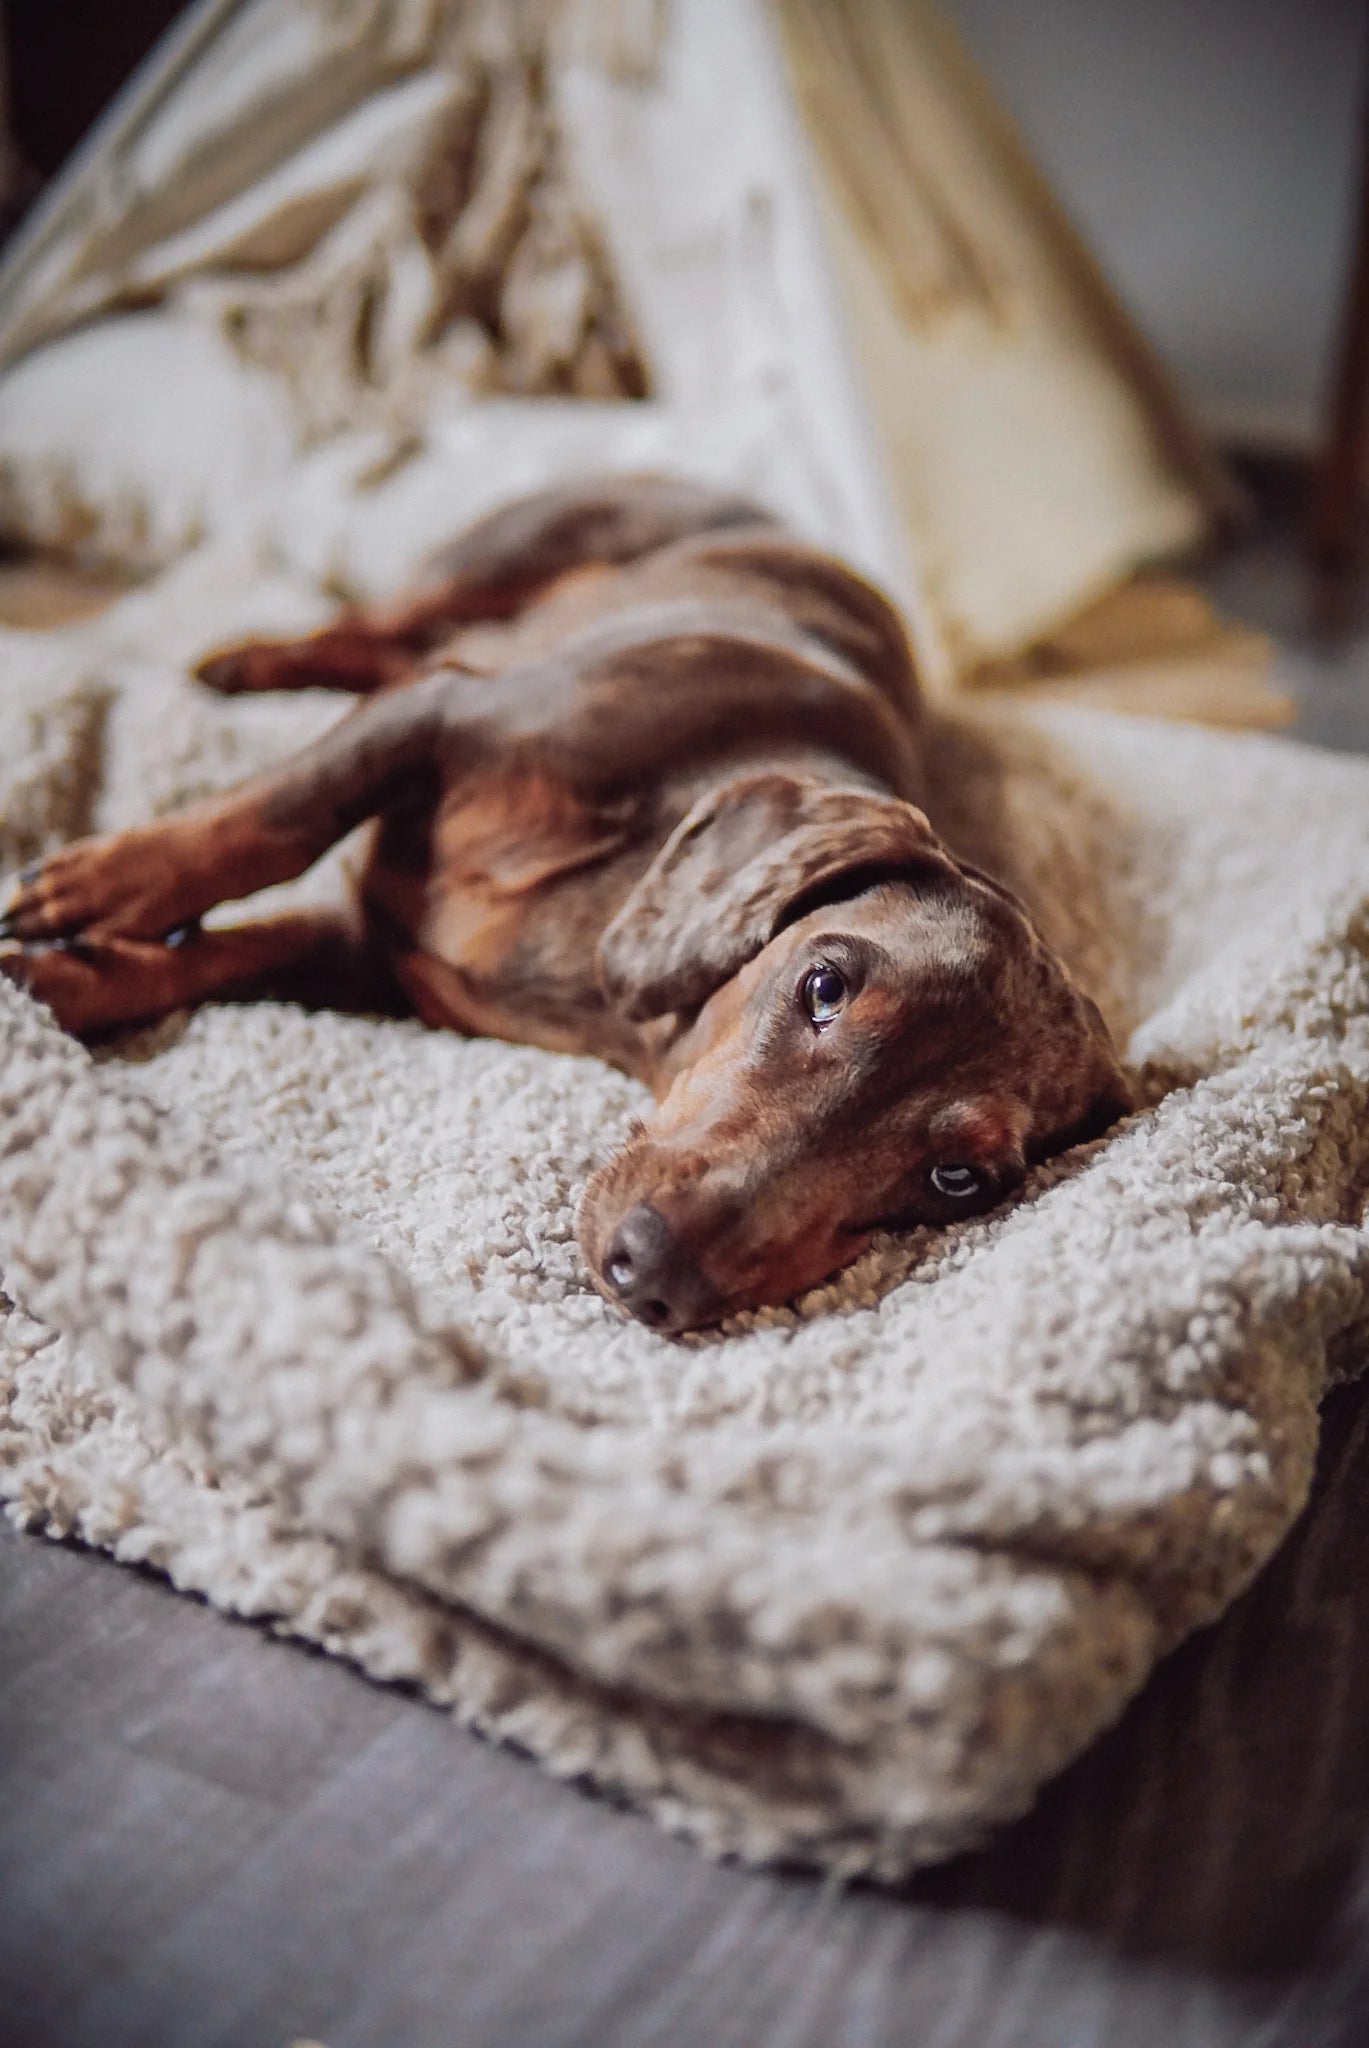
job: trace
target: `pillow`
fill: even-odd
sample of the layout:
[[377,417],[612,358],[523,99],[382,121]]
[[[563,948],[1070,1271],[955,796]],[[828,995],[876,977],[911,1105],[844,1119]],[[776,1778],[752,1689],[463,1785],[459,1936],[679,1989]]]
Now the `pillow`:
[[266,483],[283,474],[296,450],[296,433],[286,397],[272,378],[243,363],[212,325],[169,311],[134,314],[95,322],[32,352],[0,379],[0,539],[70,554],[84,561],[146,572],[167,563],[206,536],[229,530]]

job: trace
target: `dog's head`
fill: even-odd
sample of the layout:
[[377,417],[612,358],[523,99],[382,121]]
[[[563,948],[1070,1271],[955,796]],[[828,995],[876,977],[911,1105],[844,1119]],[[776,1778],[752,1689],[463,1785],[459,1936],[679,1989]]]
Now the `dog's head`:
[[580,1239],[599,1287],[640,1319],[668,1333],[707,1325],[740,1308],[784,1301],[854,1260],[878,1229],[944,1224],[991,1208],[1021,1181],[1029,1164],[1104,1130],[1131,1105],[1105,1023],[1008,891],[948,853],[918,809],[894,799],[775,773],[735,782],[701,800],[674,833],[602,938],[599,972],[610,999],[639,1021],[675,1012],[691,1018],[674,1052],[675,1077],[643,1132],[589,1184],[581,1214]]

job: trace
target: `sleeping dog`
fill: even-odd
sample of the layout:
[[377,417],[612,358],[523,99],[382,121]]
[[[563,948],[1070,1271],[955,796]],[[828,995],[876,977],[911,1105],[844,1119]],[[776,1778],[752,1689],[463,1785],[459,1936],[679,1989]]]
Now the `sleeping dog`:
[[365,700],[320,740],[269,774],[145,828],[74,843],[25,873],[0,925],[0,966],[80,1035],[153,1018],[317,958],[344,923],[301,912],[205,931],[198,922],[211,908],[297,876],[355,827],[371,822],[349,927],[353,943],[382,955],[407,1004],[430,1024],[604,1058],[643,1080],[657,1097],[654,1115],[585,1191],[579,1236],[597,1286],[640,1321],[672,1334],[795,1295],[855,1259],[877,1231],[947,1223],[998,1204],[1034,1162],[1106,1129],[1130,1104],[1104,1021],[1005,887],[949,852],[922,810],[921,707],[907,641],[894,608],[867,582],[742,499],[678,481],[640,476],[547,491],[486,518],[435,561],[420,586],[394,607],[350,611],[311,639],[230,649],[202,665],[201,680],[222,693],[327,686]]

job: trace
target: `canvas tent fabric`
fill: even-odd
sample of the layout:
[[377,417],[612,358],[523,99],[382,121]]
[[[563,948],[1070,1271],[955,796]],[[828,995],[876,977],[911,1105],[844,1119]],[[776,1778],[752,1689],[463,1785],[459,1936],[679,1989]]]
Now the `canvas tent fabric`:
[[[1200,541],[1232,499],[1229,487],[967,58],[930,7],[877,0],[728,0],[233,0],[199,0],[0,267],[0,536],[142,572],[242,525],[307,451],[367,432],[374,463],[395,463],[485,401],[579,400],[609,446],[635,436],[634,412],[727,417],[735,435],[785,446],[847,548],[902,596],[925,675],[937,686],[1037,642],[1139,565]],[[900,530],[851,380],[840,295],[860,346],[904,523]],[[783,62],[781,22],[810,135],[804,136]],[[832,233],[824,250],[815,203],[825,200]]]
[[[1109,1139],[1040,1170],[1007,1210],[945,1233],[883,1239],[841,1279],[800,1302],[679,1343],[626,1322],[592,1291],[573,1239],[578,1189],[644,1105],[638,1087],[594,1062],[273,1003],[213,1006],[89,1056],[16,990],[0,985],[0,1490],[20,1524],[85,1541],[446,1702],[460,1718],[636,1805],[715,1852],[891,1878],[969,1843],[1012,1813],[1123,1706],[1160,1654],[1233,1598],[1279,1541],[1307,1494],[1323,1388],[1362,1362],[1369,1325],[1369,769],[1285,744],[1063,711],[937,725],[932,809],[956,843],[1018,885],[1124,1035],[1146,1107]],[[193,655],[235,628],[303,628],[328,611],[317,584],[247,551],[209,550],[90,624],[0,644],[12,683],[0,703],[0,872],[78,830],[124,824],[252,771],[338,713],[321,697],[219,703],[185,679]]]

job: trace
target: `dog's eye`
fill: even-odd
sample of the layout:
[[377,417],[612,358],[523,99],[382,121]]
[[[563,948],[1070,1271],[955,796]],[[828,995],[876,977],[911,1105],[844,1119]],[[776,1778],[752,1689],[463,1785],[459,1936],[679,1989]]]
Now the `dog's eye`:
[[979,1193],[983,1185],[983,1178],[977,1170],[969,1166],[956,1164],[933,1167],[929,1176],[932,1187],[940,1194],[952,1200],[965,1200]]
[[802,1005],[812,1022],[819,1027],[832,1023],[846,1005],[847,989],[843,977],[832,967],[820,966],[813,969],[805,976],[801,990]]

